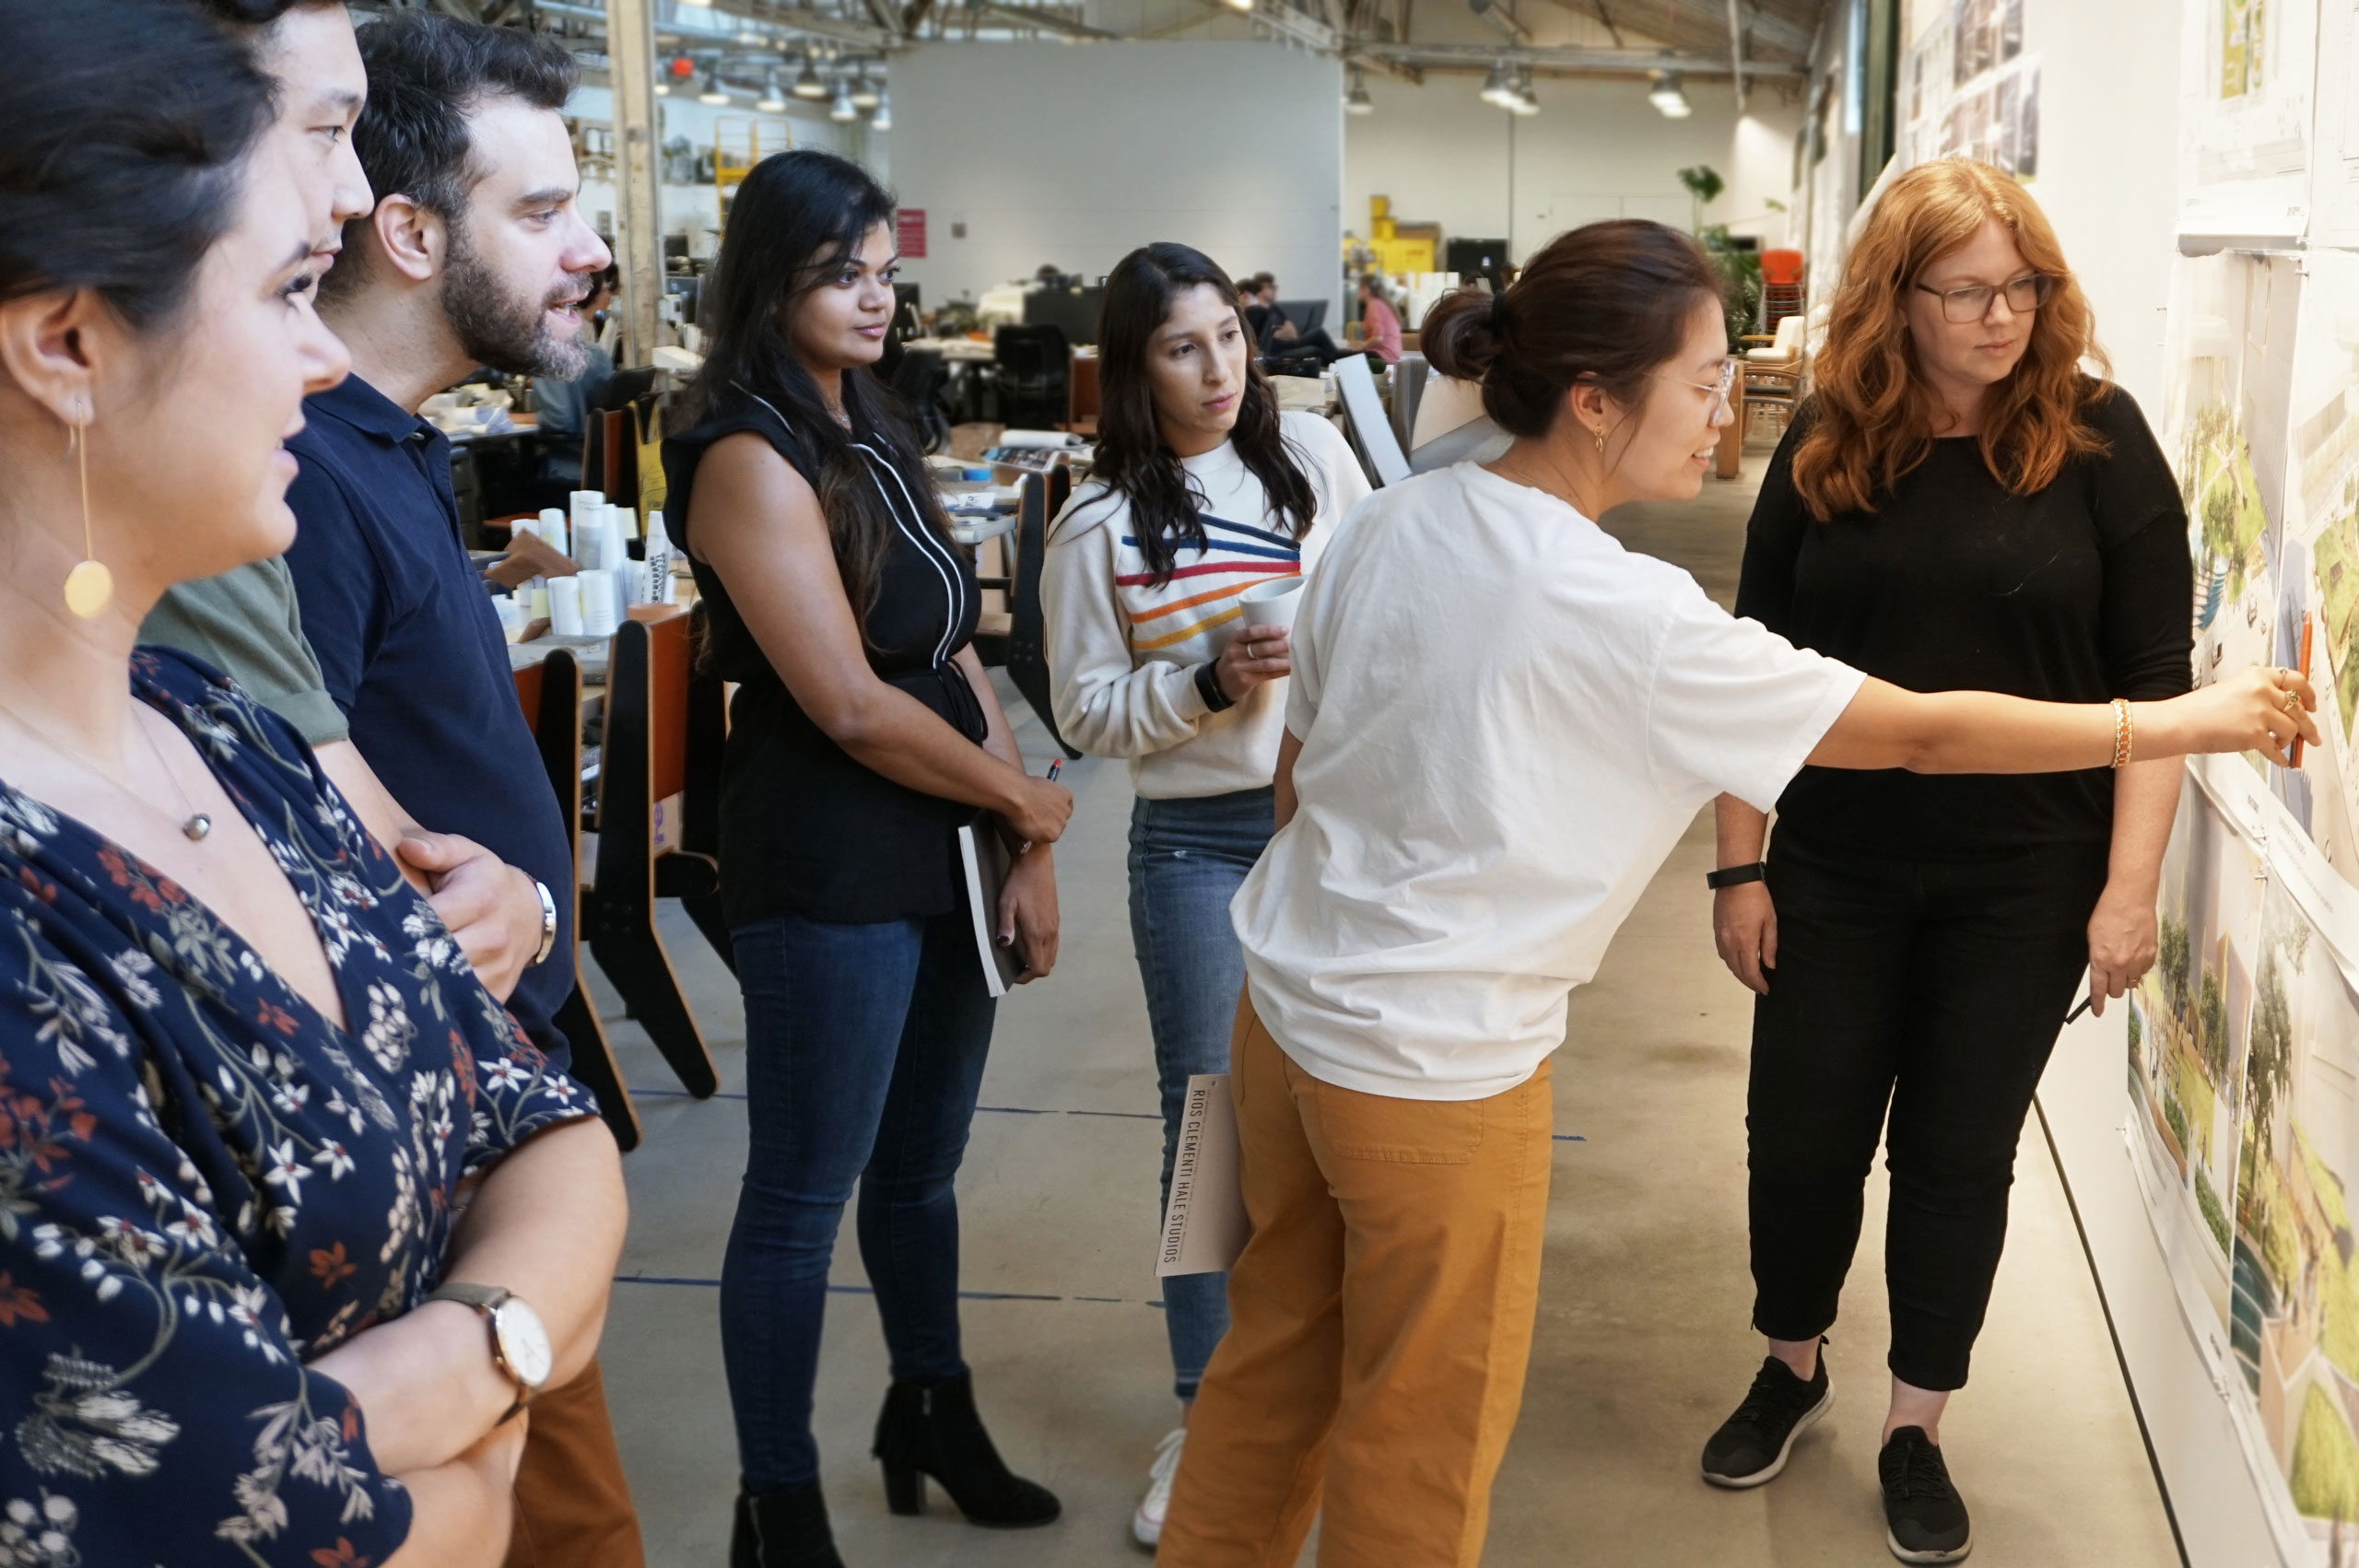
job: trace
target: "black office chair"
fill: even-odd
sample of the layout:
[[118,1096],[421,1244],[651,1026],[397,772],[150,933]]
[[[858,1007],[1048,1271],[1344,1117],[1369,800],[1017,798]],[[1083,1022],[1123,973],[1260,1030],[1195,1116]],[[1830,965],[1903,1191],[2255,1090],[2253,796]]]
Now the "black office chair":
[[1069,759],[1083,755],[1062,737],[1054,719],[1050,672],[1045,656],[1045,623],[1040,587],[1048,522],[1061,510],[1071,491],[1070,471],[1061,465],[1048,475],[1027,473],[1016,479],[1020,494],[1017,528],[1002,539],[1003,559],[1009,563],[1009,576],[979,578],[979,586],[1005,592],[1008,609],[984,613],[971,643],[984,666],[1003,665],[1050,737]]
[[1065,333],[1056,325],[1003,325],[996,330],[995,349],[1001,424],[1024,428],[1050,428],[1066,421],[1069,407],[1071,351]]
[[951,378],[950,368],[940,352],[932,350],[905,349],[894,357],[895,362],[885,378],[888,389],[899,400],[910,420],[919,432],[921,450],[930,453],[947,451],[951,436],[952,420],[945,406],[945,392]]

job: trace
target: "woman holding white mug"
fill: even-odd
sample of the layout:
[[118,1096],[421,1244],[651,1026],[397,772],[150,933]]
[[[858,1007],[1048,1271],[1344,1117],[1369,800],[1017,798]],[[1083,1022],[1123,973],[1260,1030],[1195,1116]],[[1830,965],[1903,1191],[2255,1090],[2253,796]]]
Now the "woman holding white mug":
[[[1133,927],[1156,1051],[1166,1133],[1161,1178],[1168,1194],[1185,1088],[1191,1074],[1224,1071],[1242,965],[1227,907],[1273,830],[1272,782],[1283,724],[1292,594],[1255,606],[1242,596],[1298,579],[1313,567],[1335,521],[1369,489],[1340,431],[1312,414],[1282,414],[1258,369],[1232,283],[1207,256],[1182,245],[1158,242],[1130,253],[1108,277],[1100,339],[1101,416],[1094,474],[1053,523],[1041,581],[1057,721],[1065,737],[1086,752],[1130,758],[1136,795],[1129,858]],[[1156,1542],[1198,1380],[1226,1324],[1225,1273],[1165,1281],[1166,1316],[1184,1424],[1163,1440],[1133,1528],[1142,1545]]]

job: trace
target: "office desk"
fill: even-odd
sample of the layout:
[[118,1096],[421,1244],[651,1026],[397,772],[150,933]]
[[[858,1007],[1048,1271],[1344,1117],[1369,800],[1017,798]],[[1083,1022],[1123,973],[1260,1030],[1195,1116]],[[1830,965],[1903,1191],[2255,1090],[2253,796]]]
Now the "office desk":
[[961,338],[921,338],[906,341],[904,350],[932,352],[941,355],[946,363],[991,363],[996,359],[996,350],[992,342]]

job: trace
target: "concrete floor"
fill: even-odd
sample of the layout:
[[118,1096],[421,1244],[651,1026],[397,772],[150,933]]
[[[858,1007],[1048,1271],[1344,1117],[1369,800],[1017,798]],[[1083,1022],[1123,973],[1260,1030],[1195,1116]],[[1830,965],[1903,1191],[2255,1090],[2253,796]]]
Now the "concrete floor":
[[[1698,820],[1620,935],[1596,983],[1577,995],[1555,1080],[1559,1144],[1537,1337],[1522,1418],[1496,1491],[1489,1564],[1863,1566],[1887,1562],[1873,1467],[1884,1390],[1880,1176],[1829,1360],[1838,1402],[1775,1485],[1733,1495],[1706,1487],[1695,1472],[1700,1443],[1742,1395],[1762,1352],[1747,1329],[1743,1120],[1748,1000],[1713,956],[1702,877],[1711,855],[1708,813]],[[850,1568],[1044,1567],[1144,1562],[1127,1528],[1155,1443],[1174,1422],[1153,1270],[1158,1128],[1144,1006],[1128,936],[1123,856],[1131,794],[1121,765],[1089,759],[1066,769],[1079,806],[1059,856],[1065,935],[1057,974],[1005,1003],[961,1187],[968,1351],[985,1412],[1003,1455],[1063,1497],[1064,1519],[1041,1532],[999,1533],[967,1527],[938,1496],[922,1520],[891,1520],[866,1445],[886,1376],[880,1338],[848,1225],[837,1258],[817,1409],[827,1485],[840,1549]],[[635,1024],[609,1016],[646,1124],[646,1143],[627,1161],[634,1212],[603,1354],[624,1453],[656,1568],[711,1568],[723,1562],[736,1468],[717,1335],[717,1281],[744,1150],[742,1013],[729,976],[684,919],[670,919],[665,935],[722,1067],[725,1097],[687,1100]],[[1978,1563],[2160,1568],[2178,1561],[2058,1176],[2035,1124],[2024,1145],[2011,1239],[1972,1385],[1945,1422],[1944,1445],[1977,1518]],[[1709,482],[1699,502],[1617,513],[1610,524],[1628,544],[1684,564],[1724,603],[1731,596],[1760,452],[1738,482]],[[1047,740],[1012,700],[1028,755],[1046,760]]]

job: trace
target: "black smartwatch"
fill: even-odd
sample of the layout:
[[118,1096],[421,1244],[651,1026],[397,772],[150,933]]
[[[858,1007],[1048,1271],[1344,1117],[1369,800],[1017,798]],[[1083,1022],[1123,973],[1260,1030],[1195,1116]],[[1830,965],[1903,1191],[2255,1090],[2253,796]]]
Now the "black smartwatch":
[[1708,873],[1708,886],[1716,891],[1766,879],[1766,862],[1755,862],[1720,869]]
[[1220,685],[1216,675],[1216,662],[1208,662],[1198,666],[1194,677],[1196,685],[1210,712],[1216,713],[1225,711],[1235,705],[1236,699],[1230,696]]

